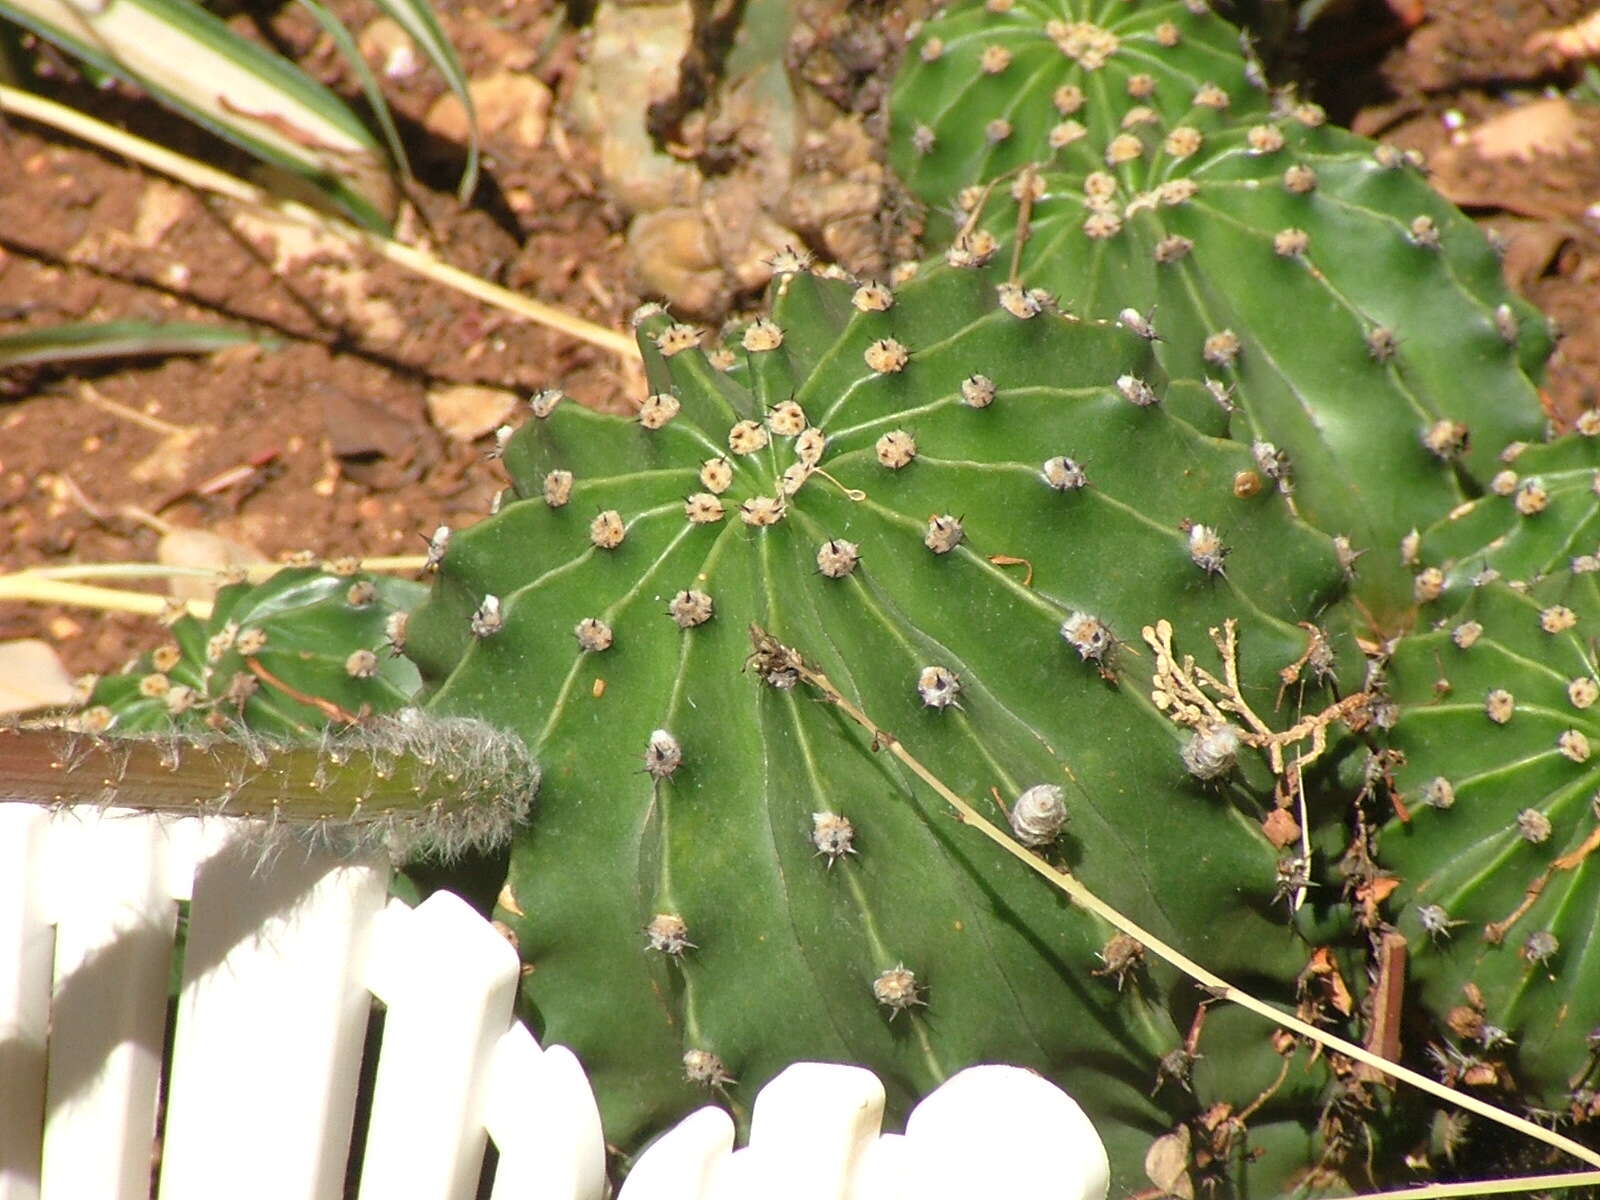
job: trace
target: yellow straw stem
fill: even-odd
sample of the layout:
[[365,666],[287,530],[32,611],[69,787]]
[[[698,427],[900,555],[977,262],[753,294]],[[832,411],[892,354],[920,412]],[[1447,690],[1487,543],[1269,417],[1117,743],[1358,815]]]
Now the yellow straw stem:
[[0,109],[50,126],[203,190],[258,208],[267,209],[305,225],[343,238],[414,272],[477,299],[631,360],[641,357],[632,337],[505,289],[445,263],[424,252],[362,229],[298,202],[277,197],[239,179],[34,94],[0,84]]
[[1432,1184],[1397,1190],[1360,1194],[1348,1200],[1446,1200],[1451,1197],[1469,1197],[1515,1193],[1547,1189],[1561,1189],[1600,1184],[1600,1170],[1518,1177],[1504,1180],[1468,1181],[1445,1184]]
[[[175,601],[159,594],[111,589],[21,573],[0,577],[0,600],[15,600],[157,616],[166,613]],[[202,619],[209,617],[212,606],[209,600],[191,599],[183,603],[190,614]]]
[[[0,587],[6,586],[10,579],[21,577],[60,580],[114,579],[217,578],[225,574],[225,568],[176,565],[145,562],[119,563],[91,563],[29,568],[10,576],[0,576]],[[360,570],[369,572],[398,573],[421,571],[426,560],[424,555],[361,557]],[[289,565],[276,560],[236,564],[253,583],[268,578]]]
[[[33,568],[0,577],[0,599],[160,616],[166,614],[176,602],[157,593],[130,591],[84,584],[75,581],[89,579],[221,578],[222,569],[149,563],[102,563]],[[359,562],[363,572],[413,572],[421,570],[426,558],[420,555],[366,557]],[[282,562],[261,562],[242,565],[250,582],[261,582],[287,567]],[[183,602],[188,612],[202,620],[210,616],[212,605],[210,600],[192,599]]]

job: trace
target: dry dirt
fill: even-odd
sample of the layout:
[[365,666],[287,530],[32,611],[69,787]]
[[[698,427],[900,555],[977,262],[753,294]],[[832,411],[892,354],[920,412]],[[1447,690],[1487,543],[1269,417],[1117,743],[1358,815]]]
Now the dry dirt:
[[[277,336],[280,346],[66,371],[29,371],[0,379],[0,570],[46,563],[152,560],[164,528],[209,529],[272,557],[307,547],[322,556],[418,552],[420,531],[477,520],[503,480],[470,425],[492,430],[499,394],[558,384],[585,403],[618,408],[641,385],[611,354],[524,323],[383,263],[336,255],[273,233],[96,150],[16,120],[0,131],[0,332],[74,321],[137,317],[227,322]],[[1306,88],[1358,131],[1427,152],[1438,187],[1507,239],[1506,272],[1512,285],[1558,320],[1565,334],[1550,365],[1546,393],[1551,412],[1565,418],[1596,404],[1600,370],[1600,153],[1600,107],[1572,107],[1553,90],[1576,81],[1584,38],[1548,36],[1584,15],[1578,0],[1369,0],[1328,10],[1291,55],[1312,77]],[[489,140],[486,182],[474,207],[456,205],[450,192],[460,157],[441,83],[426,69],[385,81],[422,179],[410,192],[433,250],[450,263],[615,328],[641,299],[623,236],[625,216],[603,189],[592,139],[567,132],[563,115],[582,45],[561,22],[564,4],[519,0],[489,9],[444,4],[441,19],[476,80],[510,72],[538,83]],[[0,602],[0,640],[39,635],[55,643],[71,673],[108,670],[161,635],[150,620]],[[244,166],[227,151],[125,94],[92,90],[58,63],[48,89],[58,98],[234,170]],[[272,24],[279,45],[315,74],[353,95],[343,64],[309,20],[285,7]],[[496,389],[469,397],[453,436],[425,397],[456,383]],[[369,30],[374,67],[383,67],[381,31]],[[338,6],[357,30],[371,14]]]
[[[456,382],[525,391],[557,383],[584,402],[616,407],[633,383],[614,356],[515,319],[385,263],[352,257],[342,261],[262,228],[90,148],[14,120],[0,138],[0,272],[0,330],[126,317],[199,320],[251,327],[278,337],[279,349],[238,348],[207,357],[119,363],[103,369],[32,372],[4,380],[0,410],[0,563],[9,570],[42,563],[152,560],[164,528],[201,527],[254,547],[270,557],[307,547],[321,555],[412,553],[423,548],[417,532],[478,518],[504,480],[483,460],[486,439],[464,442],[439,431],[429,417],[426,394]],[[464,209],[450,195],[461,150],[429,136],[423,122],[446,88],[421,69],[386,86],[424,182],[412,190],[435,253],[455,265],[608,326],[618,327],[638,301],[628,281],[617,214],[602,194],[586,147],[553,125],[534,147],[523,128],[489,140],[483,203]],[[552,40],[558,4],[522,3],[488,13],[465,8],[444,18],[472,76],[486,75],[511,59],[558,95],[573,72],[570,39]],[[56,642],[70,671],[105,670],[157,636],[147,620],[0,604],[0,639],[42,635]],[[338,84],[342,65],[309,23],[287,11],[274,29],[304,66]],[[241,164],[179,123],[140,109],[136,130],[237,169]],[[97,93],[66,79],[56,97],[112,120],[128,112],[127,97]],[[205,485],[227,471],[253,465],[235,484],[210,493]],[[121,415],[118,405],[155,421]]]

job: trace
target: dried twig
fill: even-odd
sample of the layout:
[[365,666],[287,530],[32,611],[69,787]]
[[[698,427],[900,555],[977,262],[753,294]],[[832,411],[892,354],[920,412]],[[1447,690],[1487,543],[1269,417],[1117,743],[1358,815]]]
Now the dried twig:
[[[1209,630],[1223,664],[1223,679],[1198,666],[1190,655],[1178,660],[1172,645],[1173,629],[1165,619],[1142,630],[1143,638],[1155,653],[1156,665],[1152,691],[1152,702],[1179,726],[1205,730],[1233,724],[1227,714],[1237,717],[1246,727],[1238,732],[1241,742],[1265,753],[1276,781],[1275,790],[1279,807],[1297,809],[1300,866],[1293,870],[1285,888],[1292,893],[1296,912],[1305,901],[1307,883],[1300,877],[1311,856],[1308,812],[1302,771],[1326,751],[1328,728],[1362,710],[1371,698],[1365,692],[1354,693],[1280,731],[1272,729],[1245,699],[1238,675],[1237,623],[1229,619],[1221,630]],[[1279,674],[1286,685],[1296,679],[1317,648],[1320,633],[1312,627],[1306,656]],[[1286,761],[1286,752],[1309,739],[1310,747]]]
[[[191,577],[220,578],[223,570],[149,563],[107,563],[35,568],[0,576],[0,599],[72,606],[105,611],[119,611],[159,617],[167,613],[173,602],[160,594],[102,587],[76,582],[85,579],[115,579]],[[407,573],[421,570],[425,560],[419,555],[373,557],[361,561],[362,571]],[[243,565],[246,579],[257,583],[285,568],[284,562],[264,562]],[[184,602],[189,613],[203,620],[210,616],[211,601],[192,598]]]

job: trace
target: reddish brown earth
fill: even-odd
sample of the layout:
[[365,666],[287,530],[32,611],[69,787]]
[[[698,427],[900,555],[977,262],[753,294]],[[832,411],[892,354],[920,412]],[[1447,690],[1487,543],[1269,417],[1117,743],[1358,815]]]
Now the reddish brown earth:
[[[448,381],[524,390],[557,383],[584,402],[615,406],[630,385],[614,356],[516,319],[382,262],[356,259],[334,275],[361,293],[271,265],[271,241],[245,235],[214,206],[96,151],[16,120],[0,135],[0,269],[0,331],[126,317],[194,320],[247,326],[278,336],[282,346],[76,370],[15,373],[0,384],[0,560],[6,570],[43,563],[152,560],[163,525],[208,529],[274,556],[307,547],[321,555],[413,553],[421,549],[418,530],[468,523],[483,513],[503,479],[484,459],[485,443],[453,441],[430,424],[424,396]],[[436,254],[457,266],[614,328],[635,305],[614,212],[601,193],[584,144],[554,133],[537,149],[489,142],[487,205],[463,209],[450,194],[458,154],[429,145],[419,123],[445,87],[425,69],[387,86],[396,113],[418,137],[412,155],[430,184],[413,188]],[[570,41],[534,55],[554,27],[556,5],[537,3],[489,14],[465,9],[445,19],[470,73],[486,72],[513,53],[559,93],[571,71]],[[107,669],[159,635],[148,620],[0,603],[0,639],[43,635],[57,643],[70,672]],[[336,83],[341,64],[308,24],[285,18],[278,31],[311,70]],[[141,113],[140,133],[215,160],[217,148],[159,114]],[[67,84],[56,97],[115,121],[130,102]],[[267,465],[215,495],[191,491],[229,469],[265,460]],[[85,400],[87,394],[156,418],[170,434]]]
[[[276,335],[278,349],[237,348],[210,356],[16,373],[0,380],[0,571],[45,563],[152,560],[162,527],[209,529],[274,556],[307,547],[322,556],[418,552],[420,531],[477,520],[503,480],[484,454],[489,438],[460,442],[434,427],[424,398],[430,389],[458,382],[523,391],[557,383],[584,402],[618,408],[640,383],[612,354],[517,320],[380,261],[303,259],[275,268],[272,239],[211,204],[107,155],[18,120],[0,129],[0,332],[74,321],[137,317],[225,322]],[[1359,131],[1428,153],[1437,186],[1506,239],[1508,280],[1566,331],[1548,371],[1550,411],[1566,419],[1597,402],[1600,374],[1600,207],[1600,110],[1550,98],[1580,73],[1544,35],[1583,16],[1580,0],[1399,0],[1331,10],[1313,25],[1298,56],[1315,95]],[[614,328],[639,300],[622,239],[623,214],[606,199],[587,139],[566,135],[560,115],[582,43],[558,21],[563,4],[525,0],[486,9],[446,4],[441,19],[474,78],[510,67],[548,85],[555,102],[543,141],[529,146],[526,129],[492,138],[478,205],[463,209],[450,194],[460,148],[427,133],[425,118],[445,88],[428,70],[386,83],[424,181],[411,190],[431,246],[447,262]],[[37,635],[55,642],[70,672],[106,670],[161,636],[150,620],[0,602],[0,640]],[[49,86],[56,97],[236,171],[244,164],[157,110],[78,84],[60,64]],[[273,28],[283,47],[314,73],[353,95],[340,60],[309,22],[286,7]],[[208,494],[206,483],[251,463],[233,485]],[[355,29],[371,16],[340,8]]]

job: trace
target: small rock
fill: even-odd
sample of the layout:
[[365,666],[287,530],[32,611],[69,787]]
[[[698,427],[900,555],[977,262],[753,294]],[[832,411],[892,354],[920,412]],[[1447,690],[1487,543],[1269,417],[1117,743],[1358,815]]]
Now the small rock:
[[517,408],[519,398],[513,393],[500,389],[468,384],[444,384],[431,389],[426,396],[427,407],[435,426],[454,440],[468,442],[491,432],[510,418]]
[[[501,70],[490,75],[471,80],[468,85],[483,138],[508,140],[524,152],[533,152],[544,143],[552,100],[551,89],[530,75]],[[424,126],[437,137],[456,142],[466,142],[468,134],[468,122],[464,107],[454,92],[448,92],[435,102],[424,118]]]
[[0,643],[0,714],[13,714],[69,705],[74,701],[73,683],[55,650],[46,642],[34,638]]
[[788,190],[788,178],[777,179],[772,173],[752,169],[709,180],[703,194],[702,216],[718,246],[726,280],[735,290],[752,291],[765,287],[772,275],[770,260],[784,248],[804,244],[801,235],[774,219],[766,207]]
[[154,249],[161,246],[175,226],[198,208],[191,192],[157,179],[150,179],[143,186],[133,227],[129,235],[132,244],[142,249]]
[[364,58],[376,67],[380,74],[389,79],[404,79],[416,73],[422,65],[414,42],[399,23],[388,17],[378,17],[369,23],[358,36],[357,45]]
[[578,135],[591,139],[598,149],[602,172],[612,197],[629,212],[643,212],[692,202],[699,190],[699,176],[693,167],[659,151],[645,124],[650,105],[670,98],[678,87],[679,67],[690,47],[694,18],[689,0],[675,0],[671,4],[627,5],[601,4],[594,16],[586,57],[574,85],[568,115]]
[[715,312],[724,299],[723,273],[703,219],[696,209],[682,205],[640,214],[630,225],[626,239],[644,294],[664,296],[674,309],[691,316]]
[[1525,54],[1542,56],[1551,66],[1561,67],[1574,60],[1593,58],[1600,54],[1600,10],[1590,13],[1575,23],[1553,29],[1542,30],[1529,37],[1522,48]]
[[57,614],[49,619],[46,625],[46,629],[52,639],[58,643],[70,640],[83,634],[83,626],[79,621],[65,614]]
[[[164,565],[205,568],[220,571],[229,567],[267,561],[267,556],[254,546],[235,541],[208,531],[195,529],[175,529],[162,537],[157,549],[157,561]],[[215,577],[191,576],[174,576],[168,580],[168,593],[176,599],[209,599],[214,596],[221,582]]]
[[362,458],[377,455],[405,463],[414,457],[416,448],[416,425],[395,414],[373,400],[329,386],[323,393],[324,425],[331,453],[340,458]]

